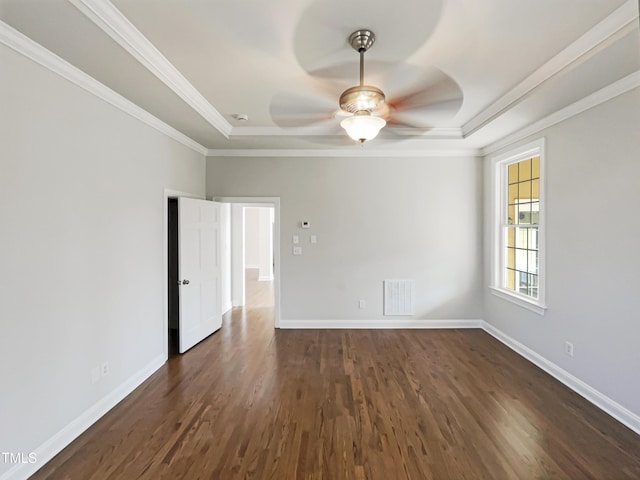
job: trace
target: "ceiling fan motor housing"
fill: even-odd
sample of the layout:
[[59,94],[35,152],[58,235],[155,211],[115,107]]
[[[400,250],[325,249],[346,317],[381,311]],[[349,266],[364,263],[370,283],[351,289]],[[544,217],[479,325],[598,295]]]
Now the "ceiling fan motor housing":
[[340,97],[340,108],[345,111],[354,114],[361,111],[366,111],[372,113],[378,110],[385,101],[385,94],[378,88],[373,86],[364,85],[360,86],[355,86],[348,89],[343,92]]

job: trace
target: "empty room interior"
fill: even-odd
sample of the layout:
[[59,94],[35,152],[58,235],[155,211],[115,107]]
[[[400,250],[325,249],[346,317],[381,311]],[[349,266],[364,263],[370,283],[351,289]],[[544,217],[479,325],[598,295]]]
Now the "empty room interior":
[[638,0],[399,0],[302,0],[223,2],[192,0],[0,0],[0,386],[0,479],[263,479],[640,479],[640,21]]

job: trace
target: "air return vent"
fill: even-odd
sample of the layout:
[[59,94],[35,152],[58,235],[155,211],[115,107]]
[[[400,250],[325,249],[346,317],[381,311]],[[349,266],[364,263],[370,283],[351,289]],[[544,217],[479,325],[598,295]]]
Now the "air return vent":
[[413,315],[414,311],[415,284],[414,280],[400,280],[395,279],[391,280],[384,280],[384,315]]

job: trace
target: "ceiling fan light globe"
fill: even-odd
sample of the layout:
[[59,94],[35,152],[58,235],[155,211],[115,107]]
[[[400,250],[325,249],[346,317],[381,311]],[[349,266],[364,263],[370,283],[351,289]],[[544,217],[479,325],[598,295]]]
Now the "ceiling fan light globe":
[[381,129],[386,125],[386,121],[382,118],[373,116],[369,114],[364,115],[360,114],[343,119],[340,124],[341,126],[353,140],[362,142],[370,140],[376,137]]

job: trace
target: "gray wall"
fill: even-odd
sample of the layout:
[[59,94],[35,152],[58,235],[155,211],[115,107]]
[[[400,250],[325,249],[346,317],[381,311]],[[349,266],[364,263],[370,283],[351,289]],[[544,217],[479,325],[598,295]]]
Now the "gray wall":
[[[158,357],[163,356],[164,216],[164,187],[204,195],[205,157],[190,150],[6,47],[0,46],[0,111],[0,327],[0,452],[31,452]],[[109,361],[110,373],[95,384],[91,383],[91,368]],[[0,476],[11,466],[0,463]]]
[[[475,158],[207,158],[207,196],[277,196],[281,198],[281,300],[283,320],[382,320],[382,280],[389,278],[408,278],[416,280],[416,319],[482,319],[482,233],[482,160]],[[292,256],[292,237],[295,233],[300,235],[303,256]],[[298,228],[301,220],[308,220],[312,226],[309,230]],[[309,244],[310,234],[317,234],[318,244]],[[358,299],[366,300],[366,309],[358,309]]]
[[[629,92],[520,142],[525,144],[535,138],[546,137],[547,253],[547,313],[542,317],[485,292],[485,320],[515,339],[640,416],[640,296],[638,291],[640,286],[640,88]],[[574,358],[564,355],[565,340],[573,342],[575,350]],[[491,228],[489,195],[488,191],[486,197],[486,233]],[[486,284],[489,284],[489,241],[486,241]],[[485,183],[490,185],[490,167],[487,159],[485,167]]]

